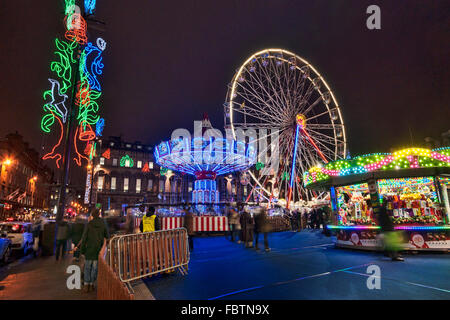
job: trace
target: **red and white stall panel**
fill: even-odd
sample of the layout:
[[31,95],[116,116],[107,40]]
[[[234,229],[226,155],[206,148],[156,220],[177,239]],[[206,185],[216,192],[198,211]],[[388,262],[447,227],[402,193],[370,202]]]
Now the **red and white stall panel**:
[[182,228],[184,225],[184,218],[182,217],[162,217],[161,220],[161,229],[164,230],[174,229],[178,228]]
[[228,221],[227,217],[223,216],[198,216],[194,218],[194,231],[199,232],[208,232],[223,231],[227,231],[229,230]]

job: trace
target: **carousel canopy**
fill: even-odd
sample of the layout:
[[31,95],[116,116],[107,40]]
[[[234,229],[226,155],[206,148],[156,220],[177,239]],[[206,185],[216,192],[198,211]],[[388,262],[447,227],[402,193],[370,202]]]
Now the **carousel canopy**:
[[241,171],[247,169],[256,163],[256,151],[252,144],[248,144],[238,141],[220,138],[212,139],[197,138],[193,139],[178,139],[161,142],[155,149],[154,154],[156,162],[162,167],[177,171],[195,175],[197,179],[208,178],[213,179],[218,175],[222,175],[237,171]]

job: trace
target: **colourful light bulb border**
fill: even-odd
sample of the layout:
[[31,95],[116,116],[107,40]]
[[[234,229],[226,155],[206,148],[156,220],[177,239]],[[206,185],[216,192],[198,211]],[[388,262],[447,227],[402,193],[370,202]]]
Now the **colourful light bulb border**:
[[[329,229],[338,230],[379,230],[382,228],[379,226],[369,226],[359,225],[349,226],[345,226],[327,225],[328,230]],[[448,225],[444,225],[446,226],[395,226],[394,229],[397,230],[450,230],[450,226]]]
[[436,149],[412,148],[403,149],[392,153],[378,153],[360,156],[349,159],[336,160],[327,164],[322,167],[313,167],[304,173],[303,180],[305,186],[330,179],[330,177],[344,176],[360,174],[377,171],[405,169],[425,168],[434,167],[450,167],[450,147]]

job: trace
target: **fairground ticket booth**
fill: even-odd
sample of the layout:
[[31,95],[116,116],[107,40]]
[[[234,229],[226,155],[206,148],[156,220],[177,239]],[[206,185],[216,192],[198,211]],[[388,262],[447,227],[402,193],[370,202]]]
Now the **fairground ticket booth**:
[[377,225],[376,214],[383,200],[396,230],[403,230],[404,250],[450,251],[450,208],[449,201],[450,179],[450,147],[435,149],[409,148],[390,153],[365,155],[343,160],[339,160],[328,163],[321,167],[313,167],[304,174],[304,183],[307,188],[318,191],[329,191],[334,220],[327,226],[337,234],[336,246],[356,249],[379,250],[382,245],[379,235],[381,227]]

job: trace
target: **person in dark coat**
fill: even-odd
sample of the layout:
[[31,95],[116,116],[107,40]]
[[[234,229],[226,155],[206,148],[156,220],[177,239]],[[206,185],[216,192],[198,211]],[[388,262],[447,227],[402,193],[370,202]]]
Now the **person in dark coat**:
[[108,230],[106,224],[102,218],[101,219],[99,209],[95,208],[91,214],[93,219],[88,223],[83,233],[81,241],[81,252],[85,257],[84,280],[84,291],[88,292],[94,289],[94,284],[97,277],[98,257],[102,247],[109,236]]
[[387,212],[386,203],[383,203],[379,209],[377,216],[377,222],[381,229],[383,236],[384,241],[385,255],[389,256],[393,261],[405,261],[399,254],[400,246],[400,233],[394,230],[394,225]]
[[76,262],[78,262],[80,257],[80,251],[78,248],[80,244],[83,235],[84,229],[86,225],[86,221],[80,217],[77,217],[72,227],[71,232],[71,239],[73,244],[76,249],[74,249],[74,251],[73,256]]
[[193,214],[191,210],[191,207],[185,206],[184,209],[185,216],[184,217],[184,227],[185,227],[187,231],[189,244],[189,248],[191,252],[194,250],[194,243],[193,239],[195,234],[194,229],[194,218]]
[[69,238],[70,234],[70,227],[66,220],[62,220],[62,221],[58,223],[57,227],[56,242],[56,262],[57,260],[58,262],[60,255],[62,259],[64,259],[67,247],[67,242]]
[[268,241],[268,234],[270,227],[267,217],[267,210],[263,208],[262,208],[254,215],[255,227],[254,231],[255,237],[255,250],[259,250],[258,244],[259,236],[260,233],[263,233],[264,237],[264,242],[265,250],[266,252],[270,251],[270,249]]
[[244,243],[246,248],[253,248],[253,238],[254,226],[254,222],[253,218],[249,212],[248,209],[244,209],[244,210],[240,218],[242,230],[242,240]]

